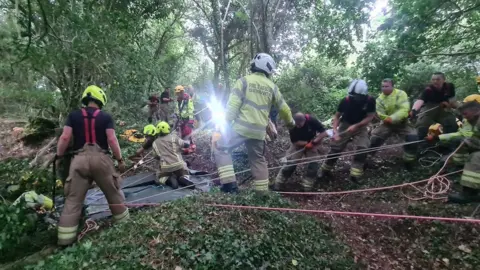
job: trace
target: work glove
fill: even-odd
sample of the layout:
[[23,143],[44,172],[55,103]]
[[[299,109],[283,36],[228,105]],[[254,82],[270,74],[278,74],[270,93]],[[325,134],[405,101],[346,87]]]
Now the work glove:
[[313,148],[314,146],[313,142],[310,142],[305,145],[305,149],[309,150]]
[[449,102],[445,101],[444,103],[443,101],[440,105],[441,108],[446,109],[451,108],[451,106]]
[[439,139],[439,137],[434,135],[427,135],[429,136],[425,137],[425,140],[429,142],[437,142]]
[[295,126],[295,122],[293,118],[292,118],[290,122],[288,123],[286,123],[287,128],[290,130],[292,130]]
[[123,159],[122,158],[119,162],[118,160],[118,169],[120,173],[124,173],[126,170],[126,165]]
[[384,119],[383,122],[385,124],[389,125],[393,124],[393,121],[391,117],[388,117]]
[[409,119],[413,120],[417,118],[418,114],[418,111],[414,109],[412,109],[409,114]]

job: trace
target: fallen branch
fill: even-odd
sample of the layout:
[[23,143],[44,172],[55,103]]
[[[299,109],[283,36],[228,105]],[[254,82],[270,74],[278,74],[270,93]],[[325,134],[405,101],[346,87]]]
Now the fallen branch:
[[36,166],[39,161],[40,158],[47,154],[49,150],[52,146],[53,145],[57,142],[57,138],[56,137],[52,139],[45,147],[40,150],[33,160],[29,163],[29,167],[31,168],[35,166]]

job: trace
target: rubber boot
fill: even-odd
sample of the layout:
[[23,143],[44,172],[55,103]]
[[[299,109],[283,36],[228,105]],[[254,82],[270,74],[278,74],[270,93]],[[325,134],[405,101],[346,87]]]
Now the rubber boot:
[[356,184],[360,184],[361,183],[359,179],[359,177],[354,176],[350,175],[349,177],[349,181],[350,181]]
[[283,174],[282,172],[279,172],[277,176],[273,185],[272,190],[276,191],[280,191],[282,190],[287,179],[286,178]]
[[461,192],[456,193],[452,193],[448,195],[448,202],[451,203],[456,203],[463,204],[475,202],[480,202],[479,190],[463,186]]
[[238,192],[238,187],[236,182],[232,182],[232,183],[223,184],[220,189],[222,192],[227,193],[237,194]]
[[414,162],[404,162],[404,168],[408,171],[412,171],[414,167]]
[[178,180],[179,184],[183,187],[188,187],[190,189],[195,189],[195,184],[191,181],[190,181],[188,176],[180,176]]
[[321,180],[329,178],[333,176],[331,171],[329,170],[322,170],[324,169],[320,170],[320,172],[317,177],[319,179],[323,179]]
[[450,203],[454,203],[463,204],[475,202],[480,202],[479,190],[463,186],[461,192],[449,194],[448,197],[448,202]]
[[166,181],[166,185],[167,185],[174,189],[178,189],[179,185],[177,180],[176,177],[172,176]]

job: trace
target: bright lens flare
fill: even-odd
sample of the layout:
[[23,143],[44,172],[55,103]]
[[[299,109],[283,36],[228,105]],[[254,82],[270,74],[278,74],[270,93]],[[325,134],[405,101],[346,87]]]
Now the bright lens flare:
[[208,108],[211,110],[211,119],[215,125],[216,130],[217,129],[223,129],[226,125],[225,115],[225,111],[223,107],[219,101],[214,97],[212,97],[210,101],[210,102],[207,103]]

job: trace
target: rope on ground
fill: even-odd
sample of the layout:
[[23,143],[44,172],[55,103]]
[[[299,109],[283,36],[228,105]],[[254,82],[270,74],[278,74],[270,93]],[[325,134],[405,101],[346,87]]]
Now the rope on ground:
[[79,234],[77,237],[77,241],[79,241],[89,232],[94,230],[98,230],[99,228],[98,224],[93,220],[92,219],[88,219],[85,221],[85,225],[83,229]]
[[462,147],[463,147],[464,143],[463,142],[448,156],[443,165],[440,169],[436,174],[429,178],[426,185],[422,188],[414,188],[423,195],[419,197],[412,197],[402,194],[408,199],[416,201],[426,199],[439,200],[443,200],[448,197],[444,195],[449,191],[451,183],[449,179],[444,176],[446,175],[440,175],[443,171],[448,163],[449,159]]
[[443,217],[425,216],[405,215],[391,214],[356,212],[347,212],[341,211],[323,210],[305,209],[289,208],[285,208],[263,207],[259,206],[239,205],[217,204],[206,204],[207,206],[221,208],[225,208],[247,210],[260,210],[269,211],[292,212],[309,213],[314,214],[337,215],[350,216],[371,217],[376,218],[399,219],[405,219],[424,220],[435,221],[454,222],[471,223],[476,224],[480,224],[480,219],[473,219],[453,218]]
[[[440,143],[436,143],[436,144],[432,146],[427,148],[420,152],[420,155],[424,155],[418,159],[419,164],[423,167],[431,167],[433,166],[442,159],[443,155],[431,149],[435,149],[439,144]],[[430,156],[425,154],[430,153]]]

